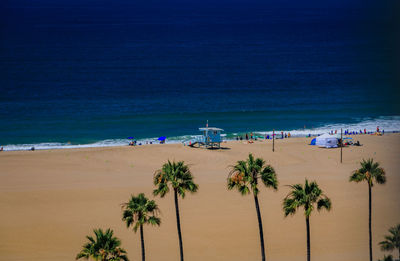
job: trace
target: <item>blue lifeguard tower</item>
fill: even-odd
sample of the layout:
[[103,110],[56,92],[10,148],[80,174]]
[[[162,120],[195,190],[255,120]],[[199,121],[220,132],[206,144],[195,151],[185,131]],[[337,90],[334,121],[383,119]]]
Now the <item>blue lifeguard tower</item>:
[[190,147],[195,147],[197,144],[199,148],[200,147],[203,146],[207,148],[220,148],[220,145],[222,141],[221,132],[224,130],[219,128],[213,127],[204,127],[199,129],[202,133],[202,135],[197,137],[194,139],[185,142],[185,145],[192,146]]

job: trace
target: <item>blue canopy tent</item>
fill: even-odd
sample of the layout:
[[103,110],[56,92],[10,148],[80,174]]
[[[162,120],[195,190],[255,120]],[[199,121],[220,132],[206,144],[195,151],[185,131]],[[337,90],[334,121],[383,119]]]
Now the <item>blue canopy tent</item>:
[[166,137],[164,136],[162,136],[157,139],[158,140],[160,141],[160,144],[164,144],[166,139]]
[[312,139],[312,140],[310,144],[311,145],[316,145],[316,138]]

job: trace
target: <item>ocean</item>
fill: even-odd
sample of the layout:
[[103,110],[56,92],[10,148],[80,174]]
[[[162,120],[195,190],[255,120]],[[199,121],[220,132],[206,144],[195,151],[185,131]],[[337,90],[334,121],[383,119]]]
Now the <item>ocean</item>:
[[346,1],[312,1],[300,3],[293,1],[142,1],[45,1],[14,0],[2,2],[0,10],[0,144],[6,150],[62,148],[125,145],[128,137],[150,142],[160,136],[167,136],[167,142],[180,142],[198,134],[198,128],[207,124],[224,129],[227,139],[246,132],[288,131],[296,135],[318,134],[341,128],[374,131],[378,125],[386,131],[400,131],[399,48],[399,22],[396,17],[399,4],[392,0],[384,4],[370,2]]

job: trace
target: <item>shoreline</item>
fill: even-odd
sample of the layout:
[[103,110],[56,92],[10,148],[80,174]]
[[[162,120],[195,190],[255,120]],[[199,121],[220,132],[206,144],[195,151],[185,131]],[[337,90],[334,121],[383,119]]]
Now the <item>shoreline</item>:
[[[357,122],[344,124],[340,123],[325,124],[321,126],[314,128],[289,129],[275,130],[276,135],[279,136],[281,132],[290,133],[292,137],[300,137],[315,136],[334,131],[340,133],[340,129],[357,132],[366,130],[370,133],[374,133],[377,126],[386,133],[396,133],[400,132],[400,116],[381,116],[373,119],[366,118]],[[88,143],[80,142],[61,141],[57,142],[19,143],[10,143],[6,144],[3,140],[0,146],[3,146],[4,151],[18,151],[29,150],[33,147],[38,150],[49,149],[62,149],[79,148],[106,147],[123,146],[129,143],[130,140],[126,138],[115,138],[111,139],[100,139],[87,141]],[[227,130],[222,132],[224,140],[235,140],[236,136],[248,134],[252,133],[262,139],[267,135],[272,135],[272,130],[268,131],[259,130],[234,132]],[[166,143],[171,144],[184,142],[200,135],[195,128],[193,130],[196,134],[177,135],[168,135]],[[136,142],[145,144],[147,142],[158,143],[157,138],[158,136],[138,138],[134,134]],[[61,137],[59,140],[63,140]]]
[[[0,153],[7,152],[20,152],[24,151],[27,152],[42,151],[63,150],[78,150],[89,149],[112,148],[136,147],[150,146],[153,145],[176,145],[176,144],[184,146],[183,143],[185,141],[180,141],[172,142],[168,141],[164,144],[157,143],[136,145],[134,146],[129,146],[129,141],[127,141],[125,145],[117,145],[95,146],[89,146],[92,144],[82,145],[70,145],[74,147],[65,146],[54,148],[37,148],[33,151],[29,148],[23,149],[14,149],[16,150],[5,149],[2,151]],[[323,134],[317,134],[319,135],[303,136],[293,136],[293,135],[289,138],[276,138],[275,140],[277,141],[291,139],[311,139]],[[357,134],[345,135],[343,132],[343,137],[354,137],[373,136],[377,136],[371,133],[363,134]],[[235,142],[247,142],[246,138],[242,140],[230,139],[224,139],[221,145],[226,143]],[[272,139],[258,138],[257,140],[253,138],[253,142],[265,142],[272,141]],[[382,136],[389,135],[398,134],[400,131],[393,131],[389,132],[385,132]],[[280,132],[279,134],[274,134],[277,136],[281,136]],[[6,147],[7,145],[3,146]]]

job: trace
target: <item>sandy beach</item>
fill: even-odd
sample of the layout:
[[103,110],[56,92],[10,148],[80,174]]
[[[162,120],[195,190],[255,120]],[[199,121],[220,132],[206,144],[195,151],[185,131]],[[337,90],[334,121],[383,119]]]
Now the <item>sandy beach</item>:
[[[289,190],[285,185],[304,182],[305,178],[316,180],[333,203],[332,211],[314,212],[311,217],[311,248],[313,260],[338,261],[368,260],[368,189],[365,183],[356,184],[348,181],[350,173],[358,167],[361,159],[372,157],[381,163],[387,174],[387,184],[373,187],[373,243],[375,260],[384,256],[378,246],[388,228],[400,222],[399,188],[400,184],[400,134],[389,134],[381,137],[365,135],[355,137],[365,146],[343,148],[343,164],[340,164],[340,149],[325,149],[307,145],[311,138],[294,138],[276,141],[276,152],[271,152],[272,141],[256,141],[253,145],[242,141],[233,141],[223,144],[223,150],[211,150],[192,148],[176,144],[57,150],[0,152],[0,260],[73,260],[93,228],[112,228],[121,240],[130,260],[140,260],[140,238],[121,221],[121,203],[126,202],[131,194],[143,192],[151,199],[153,173],[167,160],[183,160],[189,164],[196,182],[200,187],[198,193],[191,195],[180,201],[185,260],[260,260],[258,229],[256,213],[252,196],[242,196],[236,191],[228,191],[225,183],[230,165],[241,159],[245,159],[250,152],[264,159],[275,168],[280,185],[277,192],[262,187],[259,197],[265,235],[267,260],[306,260],[306,231],[304,215],[300,212],[294,216],[285,218],[282,209],[282,201]],[[173,195],[169,194],[164,198],[155,197],[161,211],[161,227],[145,226],[145,240],[148,260],[178,260],[179,251]]]

